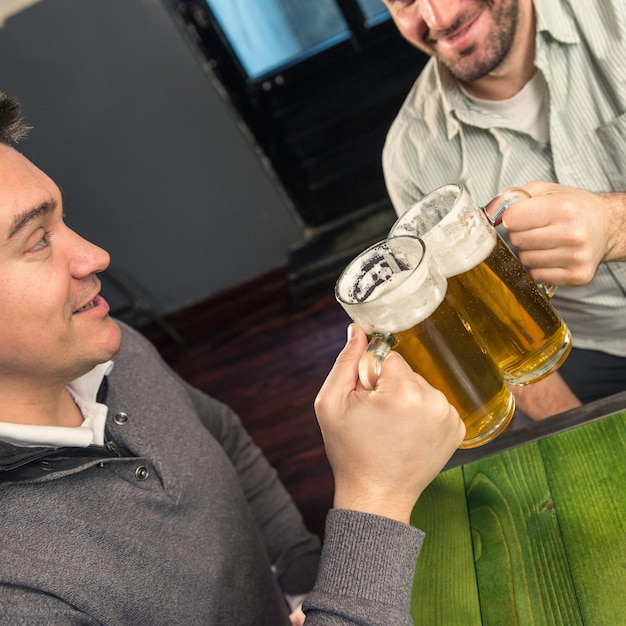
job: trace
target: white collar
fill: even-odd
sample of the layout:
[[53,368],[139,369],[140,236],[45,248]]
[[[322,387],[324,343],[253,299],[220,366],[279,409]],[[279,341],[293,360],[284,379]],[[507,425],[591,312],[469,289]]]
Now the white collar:
[[107,412],[107,406],[96,401],[96,396],[105,376],[109,374],[113,368],[113,360],[98,365],[89,372],[71,382],[67,388],[83,415],[84,421],[79,427],[39,426],[0,422],[0,440],[14,445],[28,447],[86,447],[92,444],[104,445],[104,429]]

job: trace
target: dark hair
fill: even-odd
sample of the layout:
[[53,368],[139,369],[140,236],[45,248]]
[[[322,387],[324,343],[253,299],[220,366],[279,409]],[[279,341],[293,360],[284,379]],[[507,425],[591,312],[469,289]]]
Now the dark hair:
[[21,114],[20,105],[17,99],[0,92],[0,143],[7,144],[11,144],[17,142],[28,134],[30,127],[24,124]]

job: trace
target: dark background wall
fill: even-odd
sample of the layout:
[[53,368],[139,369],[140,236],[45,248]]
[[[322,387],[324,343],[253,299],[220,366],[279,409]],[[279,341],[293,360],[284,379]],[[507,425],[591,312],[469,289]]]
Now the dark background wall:
[[[381,164],[381,152],[387,131],[412,84],[427,60],[426,56],[401,38],[381,3],[377,7],[382,11],[376,20],[368,21],[356,0],[336,0],[344,20],[342,36],[332,44],[259,76],[250,78],[233,53],[229,37],[205,0],[170,0],[184,23],[191,44],[210,64],[213,73],[228,92],[233,105],[266,155],[305,226],[305,238],[290,250],[288,262],[289,293],[298,301],[330,291],[344,265],[362,249],[386,235],[396,216],[385,188]],[[320,32],[325,13],[316,3],[290,3],[286,0],[267,0],[268,9],[288,6],[299,14],[290,24],[303,24],[309,35]],[[248,41],[246,26],[256,11],[256,19],[269,14],[258,10],[264,0],[256,0],[252,11],[244,10],[245,1],[227,3],[228,10],[240,16],[241,36]]]
[[[66,196],[66,220],[74,229],[112,253],[112,270],[144,297],[159,313],[174,310],[285,263],[290,246],[302,238],[301,221],[266,169],[230,107],[203,70],[202,65],[173,16],[168,3],[160,0],[16,0],[0,5],[0,68],[0,89],[21,99],[25,117],[35,128],[19,148],[61,186]],[[125,300],[104,281],[106,294],[114,305]]]

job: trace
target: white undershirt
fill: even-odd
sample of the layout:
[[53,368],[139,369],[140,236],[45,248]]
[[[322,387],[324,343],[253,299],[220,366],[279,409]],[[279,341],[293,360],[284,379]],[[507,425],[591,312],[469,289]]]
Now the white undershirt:
[[0,440],[14,445],[26,447],[86,447],[92,444],[99,445],[104,445],[104,431],[107,412],[107,406],[96,401],[97,394],[104,377],[109,374],[113,367],[113,362],[109,361],[98,365],[88,373],[72,381],[67,387],[70,394],[82,413],[84,420],[80,426],[74,427],[40,426],[0,422]]
[[459,87],[465,96],[473,102],[476,106],[507,119],[519,130],[527,133],[537,141],[542,142],[549,140],[548,89],[542,72],[536,71],[534,75],[517,94],[508,99],[495,101],[477,98],[471,95],[459,85]]

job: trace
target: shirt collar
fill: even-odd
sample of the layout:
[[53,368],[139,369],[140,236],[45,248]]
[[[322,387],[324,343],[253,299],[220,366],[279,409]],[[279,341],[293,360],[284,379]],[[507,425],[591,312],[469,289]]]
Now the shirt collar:
[[442,106],[444,111],[446,124],[446,134],[449,141],[460,131],[460,124],[453,113],[462,103],[461,93],[458,88],[458,84],[456,79],[444,65],[438,61],[434,60],[434,66],[437,85],[442,98]]
[[104,429],[107,411],[106,405],[96,402],[97,393],[104,379],[113,369],[113,360],[98,365],[89,372],[71,382],[67,388],[83,415],[84,421],[79,427],[39,426],[0,422],[0,440],[17,446],[32,447],[86,447],[93,444],[103,445],[104,439]]
[[436,63],[436,70],[441,91],[442,101],[446,123],[446,132],[448,140],[452,140],[461,130],[461,122],[488,129],[498,125],[498,118],[491,113],[483,109],[463,93],[456,79],[442,63]]
[[105,376],[109,375],[113,368],[114,364],[111,360],[96,366],[90,371],[73,381],[68,385],[68,389],[75,399],[78,398],[86,402],[95,402],[97,395],[99,389]]
[[574,19],[570,14],[562,0],[534,0],[535,10],[537,21],[537,33],[547,33],[555,40],[565,44],[575,44],[580,42],[580,40]]

